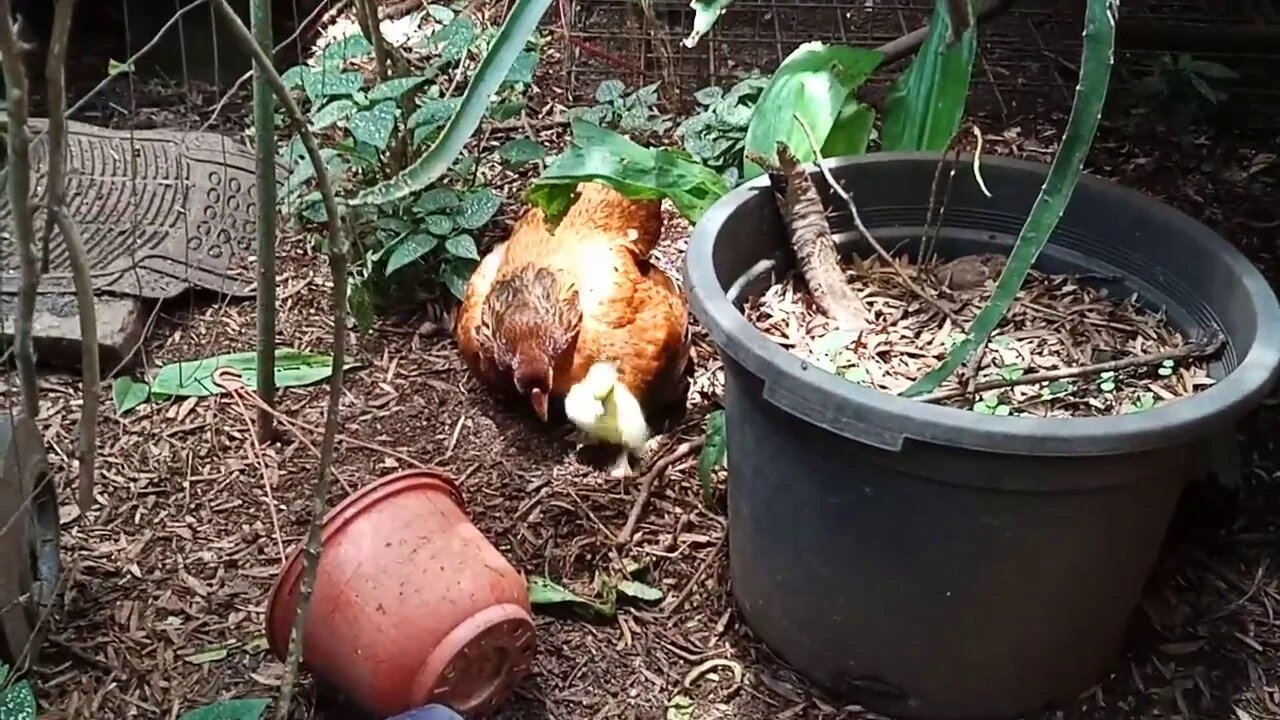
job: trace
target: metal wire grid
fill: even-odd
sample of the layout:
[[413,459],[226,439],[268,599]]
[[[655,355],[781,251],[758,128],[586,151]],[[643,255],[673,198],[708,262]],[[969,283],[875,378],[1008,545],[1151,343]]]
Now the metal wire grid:
[[[619,77],[633,84],[673,80],[681,97],[703,86],[728,84],[754,68],[770,73],[798,44],[812,40],[876,47],[927,23],[933,8],[933,0],[803,0],[799,2],[765,2],[741,0],[730,7],[696,48],[688,49],[679,44],[692,24],[693,11],[678,2],[654,3],[659,28],[650,34],[633,0],[581,0],[573,5],[571,28],[573,36],[604,52],[591,54],[570,46],[566,53],[568,88],[574,101],[587,102],[599,81]],[[998,115],[1001,119],[1068,111],[1074,92],[1078,70],[1083,3],[1062,3],[1051,0],[1020,0],[1013,9],[983,26],[970,103],[973,112]],[[1196,58],[1221,63],[1241,74],[1241,79],[1221,86],[1234,100],[1255,110],[1247,114],[1254,124],[1273,125],[1280,116],[1280,87],[1272,79],[1280,53],[1279,43],[1274,54],[1242,53],[1195,53]],[[1224,27],[1272,21],[1275,16],[1258,10],[1260,0],[1126,0],[1122,14]],[[1162,51],[1120,50],[1113,80],[1113,102],[1126,93]],[[900,71],[901,65],[879,70],[870,83],[882,86]],[[665,38],[673,59],[665,67],[656,38]],[[600,58],[606,53],[617,61]]]

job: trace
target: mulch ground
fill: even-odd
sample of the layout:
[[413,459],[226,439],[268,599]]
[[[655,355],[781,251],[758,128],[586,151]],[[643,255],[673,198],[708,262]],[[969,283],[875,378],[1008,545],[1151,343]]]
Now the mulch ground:
[[[754,641],[733,605],[727,573],[723,476],[717,479],[714,505],[703,505],[692,457],[676,463],[656,485],[631,543],[613,544],[635,503],[638,481],[619,482],[576,457],[563,429],[541,427],[523,410],[493,400],[466,374],[450,337],[417,333],[423,316],[387,320],[364,336],[348,335],[352,353],[364,366],[350,373],[340,409],[342,431],[447,470],[459,478],[474,523],[521,569],[588,593],[597,572],[617,572],[626,561],[646,562],[666,599],[654,607],[625,606],[611,622],[540,615],[535,668],[500,718],[663,718],[669,698],[682,693],[696,703],[691,718],[871,718],[867,712],[829,700]],[[182,711],[219,698],[274,695],[284,668],[264,647],[264,604],[280,563],[279,546],[292,547],[304,533],[318,460],[300,438],[288,432],[262,452],[265,475],[255,462],[250,423],[232,397],[217,397],[142,408],[122,418],[107,410],[101,423],[98,504],[86,515],[64,508],[65,589],[34,679],[44,718],[176,718]],[[1280,631],[1272,607],[1280,602],[1280,576],[1273,562],[1280,505],[1280,451],[1275,447],[1280,411],[1270,403],[1243,423],[1244,479],[1238,487],[1194,486],[1187,494],[1124,651],[1101,684],[1047,718],[1116,720],[1156,717],[1280,719]],[[1187,146],[1156,147],[1157,136],[1112,127],[1098,144],[1090,170],[1158,196],[1208,223],[1242,248],[1275,281],[1280,281],[1276,249],[1276,142],[1217,137]],[[254,307],[184,299],[160,309],[145,349],[149,366],[254,347]],[[328,270],[301,238],[286,238],[281,249],[279,342],[294,347],[327,352],[331,323]],[[74,476],[68,457],[79,412],[78,385],[72,377],[45,377],[43,426],[68,500]],[[362,485],[406,465],[395,457],[341,442],[330,505]],[[987,148],[1047,161],[1063,118],[1018,122]],[[715,351],[699,336],[690,420],[677,439],[699,437],[698,418],[713,406],[721,383]],[[280,410],[310,427],[322,425],[326,390],[314,387],[282,391]],[[293,717],[337,719],[352,715],[321,695],[308,677]],[[673,221],[659,254],[662,265],[677,269],[687,230]],[[685,682],[689,671],[712,659],[731,660],[744,670],[741,683],[722,664]],[[505,187],[507,224],[517,211],[518,186]],[[274,529],[268,497],[273,498],[281,530]]]

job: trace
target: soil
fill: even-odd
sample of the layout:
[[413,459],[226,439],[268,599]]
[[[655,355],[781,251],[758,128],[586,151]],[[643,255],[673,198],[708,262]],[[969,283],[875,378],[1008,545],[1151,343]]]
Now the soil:
[[[537,663],[500,718],[587,720],[610,718],[874,718],[868,712],[832,700],[802,680],[753,638],[734,608],[727,570],[723,476],[715,478],[713,503],[703,504],[692,457],[675,463],[656,484],[630,543],[613,542],[636,502],[638,481],[618,482],[574,454],[565,429],[541,427],[525,410],[495,401],[466,373],[450,337],[415,330],[438,327],[441,311],[425,307],[413,315],[386,319],[364,336],[347,336],[361,367],[349,373],[341,408],[341,431],[445,469],[459,477],[473,520],[518,567],[588,594],[597,573],[617,574],[628,561],[646,562],[665,599],[654,606],[625,605],[615,620],[588,622],[571,616],[539,614]],[[284,667],[264,649],[264,605],[285,549],[297,543],[305,530],[318,459],[291,431],[259,450],[252,440],[253,413],[226,396],[142,407],[123,418],[110,409],[110,388],[104,385],[97,504],[85,515],[75,510],[73,448],[80,403],[77,377],[43,376],[42,425],[65,500],[63,603],[49,619],[50,634],[33,677],[43,718],[175,718],[186,710],[222,698],[275,696]],[[1280,576],[1274,564],[1280,501],[1277,404],[1270,400],[1242,424],[1242,473],[1228,485],[1202,482],[1188,490],[1123,652],[1101,683],[1041,720],[1125,720],[1150,717],[1280,719]],[[1153,194],[1206,221],[1245,251],[1274,282],[1280,279],[1274,236],[1280,213],[1272,198],[1279,182],[1276,137],[1217,136],[1184,145],[1112,125],[1096,145],[1091,171]],[[157,308],[144,351],[148,366],[254,347],[254,306],[190,297]],[[325,353],[332,328],[328,269],[303,237],[281,238],[278,331],[281,344]],[[1048,161],[1064,118],[1041,114],[1040,119],[990,121],[987,127],[1008,129],[987,144],[993,151]],[[722,380],[716,353],[699,330],[694,353],[697,370],[687,423],[672,433],[671,443],[701,437],[699,418],[715,406]],[[330,505],[356,488],[404,465],[393,456],[340,442]],[[281,391],[279,411],[314,428],[322,424],[327,390],[319,386]],[[293,718],[354,718],[305,676]],[[677,270],[688,229],[672,221],[657,261]],[[503,184],[505,217],[491,227],[490,238],[502,236],[517,212],[522,184]],[[742,682],[723,664],[690,679],[688,673],[712,658],[738,664]],[[666,713],[667,701],[678,694],[693,701],[692,713]],[[199,127],[214,114],[207,103],[179,123]],[[220,112],[233,115],[247,105],[239,98]],[[267,508],[272,501],[281,521],[278,536]],[[16,381],[4,387],[16,399]]]
[[[1213,384],[1203,358],[1162,359],[1121,370],[1110,369],[1118,362],[1173,353],[1188,342],[1160,316],[1140,306],[1135,297],[1110,297],[1087,279],[1031,272],[999,327],[980,351],[935,393],[940,403],[988,414],[1035,417],[1073,417],[1109,415],[1142,411],[1182,398]],[[877,255],[846,269],[846,276],[864,307],[868,328],[859,334],[840,329],[813,303],[798,273],[792,272],[745,305],[744,313],[766,336],[792,353],[846,379],[893,395],[901,392],[945,359],[991,295],[1004,258],[993,254],[918,265],[903,255],[891,264]],[[1025,382],[1036,377],[1047,377],[1043,382]]]

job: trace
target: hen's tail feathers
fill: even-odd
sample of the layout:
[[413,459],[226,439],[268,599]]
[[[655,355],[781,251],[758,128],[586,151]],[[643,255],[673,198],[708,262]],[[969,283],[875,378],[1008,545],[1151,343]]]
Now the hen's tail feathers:
[[661,200],[637,200],[629,199],[613,188],[602,183],[588,182],[578,185],[578,198],[566,213],[556,229],[556,236],[565,236],[570,233],[608,233],[614,235],[627,244],[637,259],[646,258],[660,240],[662,227]]

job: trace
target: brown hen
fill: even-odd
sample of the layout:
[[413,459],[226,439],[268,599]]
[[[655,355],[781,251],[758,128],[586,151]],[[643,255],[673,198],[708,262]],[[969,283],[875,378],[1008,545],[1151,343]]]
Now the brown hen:
[[539,208],[530,208],[517,222],[510,237],[485,257],[471,278],[456,322],[456,336],[464,359],[474,373],[492,390],[525,396],[543,422],[548,420],[551,400],[560,401],[597,361],[615,365],[619,380],[641,403],[647,416],[668,412],[683,405],[690,345],[687,302],[674,281],[647,258],[661,236],[662,218],[659,200],[631,200],[604,184],[584,183],[578,187],[578,198],[552,232]]

